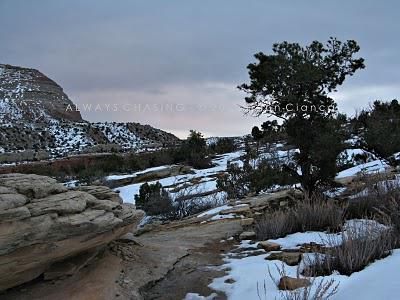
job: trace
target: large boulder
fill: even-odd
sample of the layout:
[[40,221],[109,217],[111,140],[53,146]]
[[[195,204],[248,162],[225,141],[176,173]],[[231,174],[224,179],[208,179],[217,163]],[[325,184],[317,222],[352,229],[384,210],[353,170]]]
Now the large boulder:
[[98,249],[135,228],[143,216],[143,212],[135,209],[133,204],[124,204],[110,189],[102,187],[83,188],[79,190],[68,190],[55,180],[45,176],[18,174],[0,175],[0,290],[4,290],[31,280],[44,273],[51,278],[60,273],[62,262],[72,257]]

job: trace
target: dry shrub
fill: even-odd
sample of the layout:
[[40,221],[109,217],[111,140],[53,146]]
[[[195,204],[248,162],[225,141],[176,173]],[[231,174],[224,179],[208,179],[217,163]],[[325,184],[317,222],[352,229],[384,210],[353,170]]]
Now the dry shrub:
[[300,231],[321,231],[325,230],[333,232],[339,231],[343,223],[344,213],[344,208],[335,203],[333,200],[326,200],[321,196],[316,196],[306,199],[298,204],[294,211],[294,216],[298,227]]
[[400,184],[399,180],[387,180],[376,182],[366,179],[365,182],[365,189],[349,200],[345,214],[347,219],[362,218],[369,218],[379,220],[380,222],[392,225],[398,234],[400,231]]
[[275,211],[265,214],[263,218],[257,221],[255,230],[259,239],[274,239],[282,237],[288,234],[300,231],[339,231],[343,223],[344,209],[333,201],[324,199],[322,196],[320,197],[315,196],[298,203],[296,206],[286,211]]
[[346,230],[341,233],[340,237],[331,238],[324,242],[329,249],[325,254],[315,253],[313,259],[307,258],[311,261],[304,261],[308,267],[305,269],[304,274],[312,276],[322,276],[329,275],[336,271],[343,275],[348,275],[362,270],[368,265],[376,260],[383,258],[389,255],[394,246],[394,242],[392,229],[376,222],[368,220],[368,222],[363,222],[361,226],[349,226]]
[[275,211],[265,215],[262,219],[258,220],[255,227],[256,233],[258,238],[264,240],[271,239],[275,239],[286,235],[295,232],[296,224],[294,220],[292,211]]

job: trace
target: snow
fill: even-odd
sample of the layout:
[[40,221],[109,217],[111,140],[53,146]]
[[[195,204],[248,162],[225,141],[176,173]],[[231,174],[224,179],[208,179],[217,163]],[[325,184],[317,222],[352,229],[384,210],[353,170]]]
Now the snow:
[[297,249],[301,244],[314,242],[320,244],[325,244],[326,241],[330,241],[333,239],[338,241],[338,244],[340,244],[341,236],[340,234],[330,234],[322,232],[300,232],[291,234],[283,238],[272,239],[268,241],[280,244],[283,249]]
[[398,153],[394,153],[393,156],[396,160],[400,160],[400,152],[396,152]]
[[373,187],[363,189],[363,190],[349,197],[351,199],[353,199],[361,197],[365,197],[369,195],[376,195],[380,193],[385,193],[391,190],[396,189],[400,186],[400,175],[396,175],[394,179],[390,180],[386,180],[380,181],[373,185]]
[[230,214],[222,215],[217,214],[219,215],[216,215],[210,218],[209,221],[213,221],[225,219],[233,219],[238,217],[234,214]]
[[346,149],[339,154],[338,156],[341,161],[342,164],[348,164],[357,165],[364,162],[360,160],[361,156],[367,160],[364,161],[369,162],[377,159],[377,157],[373,154],[363,149],[357,148],[355,149]]
[[77,186],[79,184],[79,180],[73,180],[63,183],[64,186],[69,188],[73,188]]
[[198,217],[203,217],[209,215],[215,215],[224,210],[232,208],[232,206],[228,205],[222,205],[224,206],[217,207],[206,211],[198,215]]
[[146,170],[136,172],[136,173],[131,174],[119,175],[110,175],[105,178],[107,181],[118,180],[123,179],[137,177],[135,176],[140,175],[149,172],[163,170],[172,167],[172,165],[163,165],[165,166],[160,166],[144,169]]
[[100,130],[105,136],[108,140],[108,142],[117,144],[121,145],[123,149],[136,149],[140,147],[143,141],[128,128],[129,125],[125,123],[107,122],[99,123],[93,123],[92,126]]
[[[307,257],[300,266],[289,266],[277,260],[264,260],[270,253],[252,256],[253,252],[261,250],[257,248],[257,243],[253,244],[248,241],[242,241],[237,247],[244,249],[240,254],[236,251],[224,255],[225,264],[218,268],[226,270],[226,276],[215,278],[209,287],[217,291],[222,291],[228,296],[228,300],[260,300],[257,290],[258,286],[262,300],[264,293],[264,285],[268,299],[285,299],[285,293],[277,289],[275,280],[279,280],[280,276],[277,265],[281,270],[283,266],[287,276],[297,277],[298,270],[304,268],[304,262],[311,262],[314,254],[305,254]],[[331,298],[337,300],[366,300],[381,299],[390,300],[399,299],[400,289],[398,282],[400,275],[400,249],[394,250],[393,254],[388,257],[373,263],[363,270],[350,276],[346,276],[335,273],[329,276],[312,278],[313,285],[311,290],[315,289],[317,284],[322,280],[327,281],[333,278],[339,285],[339,292]],[[313,242],[324,244],[324,240],[335,238],[340,244],[340,234],[329,234],[322,232],[306,232],[292,234],[280,239],[270,240],[279,243],[285,248],[297,248],[299,244]],[[374,220],[350,220],[345,225],[345,230],[352,228],[363,228],[370,225],[377,225]],[[233,279],[234,283],[226,283],[226,279]],[[250,255],[243,258],[243,254]]]
[[339,187],[337,188],[333,188],[330,190],[324,192],[325,195],[332,198],[334,197],[338,197],[339,196],[348,189],[345,187]]
[[217,294],[213,293],[210,295],[206,297],[200,295],[196,293],[188,293],[184,299],[182,300],[212,300],[218,296]]
[[[242,150],[217,156],[212,162],[215,166],[205,169],[194,169],[194,174],[177,175],[147,182],[150,184],[156,183],[157,181],[161,183],[163,187],[168,187],[172,186],[177,187],[182,187],[182,185],[188,183],[194,179],[201,179],[198,183],[190,186],[183,192],[194,194],[216,190],[216,178],[210,176],[214,175],[225,171],[229,161],[234,161],[239,159],[244,153]],[[144,183],[142,182],[128,185],[114,189],[114,190],[119,192],[124,202],[134,203],[134,195],[139,193],[140,186]],[[107,180],[116,180],[118,179],[134,177],[140,174],[156,170],[160,170],[170,166],[159,166],[161,167],[150,168],[132,174],[120,175],[112,175],[107,177]],[[211,199],[213,196],[221,200],[225,195],[225,193],[221,192],[216,194],[204,197],[204,200]],[[176,195],[172,192],[171,195],[173,198],[180,195],[179,191]]]
[[373,160],[373,161],[362,164],[356,166],[342,171],[337,174],[336,179],[352,176],[355,176],[359,174],[366,173],[368,174],[373,173],[377,173],[384,172],[389,166],[384,162],[380,160]]
[[392,300],[396,300],[400,298],[400,287],[399,283],[400,273],[400,249],[396,249],[389,257],[377,261],[368,266],[363,270],[359,272],[353,273],[350,277],[340,276],[339,292],[332,298],[335,300],[345,300],[349,299],[356,300],[374,300],[379,299]]

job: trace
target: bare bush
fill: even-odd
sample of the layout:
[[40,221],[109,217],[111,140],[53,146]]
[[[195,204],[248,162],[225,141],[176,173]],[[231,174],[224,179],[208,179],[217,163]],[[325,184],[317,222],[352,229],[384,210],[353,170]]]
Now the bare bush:
[[348,203],[348,206],[345,213],[347,218],[366,218],[366,217],[378,220],[383,223],[392,225],[399,234],[400,230],[400,184],[399,180],[391,180],[387,179],[382,181],[377,182],[366,177],[363,181],[365,182],[365,188],[359,193],[351,198]]
[[259,239],[273,239],[282,237],[288,234],[300,231],[339,231],[342,225],[344,218],[344,208],[340,206],[331,200],[327,200],[322,197],[313,197],[300,202],[294,207],[286,211],[275,211],[267,214],[261,219],[256,222],[256,232]]
[[344,208],[336,204],[330,199],[326,200],[321,197],[315,196],[311,198],[307,198],[303,201],[298,204],[294,211],[294,214],[297,225],[301,231],[317,231],[321,230],[336,231],[340,230],[343,223],[344,213]]
[[198,185],[190,185],[180,190],[176,195],[174,199],[175,219],[182,219],[196,214],[212,208],[220,206],[226,203],[226,197],[227,196],[223,197],[218,194],[217,190],[211,191],[205,191],[200,189]]
[[258,238],[263,240],[268,239],[275,239],[286,235],[294,232],[296,228],[296,224],[295,224],[292,211],[275,211],[265,215],[262,219],[258,220],[255,227],[256,233]]
[[324,242],[329,250],[325,254],[316,253],[311,261],[304,261],[308,267],[303,271],[305,275],[320,276],[329,275],[336,271],[343,275],[348,275],[360,271],[374,261],[388,256],[393,248],[394,244],[393,234],[391,229],[376,222],[368,220],[369,222],[360,223],[349,227],[338,237],[331,238]]

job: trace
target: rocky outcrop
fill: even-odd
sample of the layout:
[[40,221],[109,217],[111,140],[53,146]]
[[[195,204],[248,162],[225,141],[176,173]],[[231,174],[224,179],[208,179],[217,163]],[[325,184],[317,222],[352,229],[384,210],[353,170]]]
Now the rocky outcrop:
[[[117,194],[105,187],[90,186],[74,190],[69,190],[51,178],[43,176],[19,174],[0,175],[0,291],[31,280],[46,272],[46,278],[54,278],[63,268],[61,262],[77,255],[99,249],[111,241],[126,233],[136,226],[143,216],[143,212],[135,209],[134,205],[128,204],[123,204]],[[74,259],[82,262],[86,259]],[[75,268],[70,267],[68,273]]]

